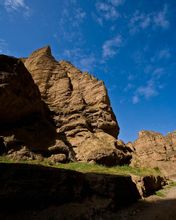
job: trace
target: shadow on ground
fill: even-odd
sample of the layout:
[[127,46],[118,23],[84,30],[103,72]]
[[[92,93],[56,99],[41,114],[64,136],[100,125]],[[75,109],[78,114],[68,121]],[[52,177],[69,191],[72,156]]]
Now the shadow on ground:
[[89,173],[85,174],[74,171],[62,169],[46,167],[40,165],[18,164],[12,164],[0,163],[0,219],[7,220],[36,220],[56,220],[69,219],[106,220],[117,220],[121,219],[138,220],[151,220],[155,219],[168,220],[174,220],[176,215],[176,199],[161,198],[154,196],[149,198],[149,199],[137,201],[141,198],[136,187],[129,176],[112,175]]
[[79,172],[69,170],[47,167],[39,165],[19,164],[14,164],[0,163],[0,219],[51,219],[95,219],[107,212],[111,213],[137,201],[140,197],[139,193],[130,176],[125,176],[105,174],[88,173],[84,174]]

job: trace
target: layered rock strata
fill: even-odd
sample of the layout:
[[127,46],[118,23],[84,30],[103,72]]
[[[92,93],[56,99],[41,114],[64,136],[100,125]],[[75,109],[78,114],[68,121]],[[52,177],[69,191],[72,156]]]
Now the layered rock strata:
[[[52,161],[85,161],[87,162],[92,161],[110,166],[120,164],[129,163],[131,156],[129,151],[122,147],[116,139],[119,132],[119,127],[111,107],[107,92],[103,82],[96,79],[86,72],[82,72],[76,68],[71,63],[64,61],[57,62],[52,55],[49,47],[45,47],[34,52],[27,59],[18,59],[6,56],[0,56],[0,119],[3,124],[0,135],[2,140],[1,149],[5,147],[7,152],[11,149],[10,154],[19,156],[26,151],[20,148],[27,149],[35,153],[41,153],[49,157],[50,155]],[[13,152],[15,146],[19,152],[19,155]],[[22,147],[16,147],[18,145]]]

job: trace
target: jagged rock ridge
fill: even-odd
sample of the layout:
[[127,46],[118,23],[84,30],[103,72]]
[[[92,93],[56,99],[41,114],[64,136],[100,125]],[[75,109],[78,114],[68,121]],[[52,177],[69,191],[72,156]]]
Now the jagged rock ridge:
[[[3,81],[0,85],[3,89],[0,95],[0,103],[4,102],[5,109],[0,109],[2,112],[7,108],[10,124],[4,132],[3,126],[0,136],[7,153],[12,147],[12,152],[18,142],[20,155],[33,153],[43,153],[43,155],[51,156],[51,159],[55,162],[74,160],[81,161],[93,161],[104,164],[109,165],[128,163],[130,158],[130,154],[116,139],[119,132],[119,127],[114,114],[112,110],[105,86],[102,81],[99,81],[89,74],[81,71],[74,67],[71,63],[64,61],[57,62],[52,55],[49,47],[45,47],[34,52],[27,59],[22,59],[10,58],[6,56],[0,57],[1,67],[0,71],[2,76],[4,71],[6,72],[6,66],[9,66],[8,75],[11,75],[13,79],[18,81],[18,86],[21,91],[18,95],[18,99],[14,94],[13,89],[15,84],[11,83],[11,78],[6,79],[8,86],[3,87]],[[15,128],[10,117],[14,115],[14,122],[19,124]],[[21,67],[20,72],[16,66],[15,61]],[[19,104],[13,105],[8,102],[15,103],[19,99]],[[7,90],[6,101],[3,97]],[[1,114],[4,119],[4,125],[8,122]],[[25,68],[21,61],[21,60],[25,63]],[[10,63],[8,59],[14,60]],[[8,92],[12,90],[12,95]],[[14,114],[18,112],[18,117]],[[17,154],[13,152],[13,157]],[[24,106],[24,115],[22,106]],[[35,158],[35,155],[30,156]]]

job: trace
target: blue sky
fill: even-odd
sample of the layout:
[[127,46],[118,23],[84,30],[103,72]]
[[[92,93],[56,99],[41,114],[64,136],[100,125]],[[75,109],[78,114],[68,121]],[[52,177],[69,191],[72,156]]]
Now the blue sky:
[[125,141],[134,140],[137,136],[138,131],[143,129],[159,131],[164,134],[170,131],[176,130],[176,85],[176,61],[175,57],[176,53],[176,0],[170,0],[73,0],[0,0],[0,53],[10,54],[19,57],[26,57],[34,50],[48,44],[52,47],[53,55],[59,60],[63,59],[71,61],[76,66],[91,73],[99,79],[103,80],[107,87],[113,109],[115,113],[121,129],[119,137]]

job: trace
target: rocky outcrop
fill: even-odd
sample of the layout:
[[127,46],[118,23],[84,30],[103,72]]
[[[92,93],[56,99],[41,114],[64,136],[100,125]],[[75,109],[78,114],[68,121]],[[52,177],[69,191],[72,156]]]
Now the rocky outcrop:
[[[111,107],[107,92],[103,82],[96,79],[86,72],[82,72],[76,68],[71,63],[64,61],[57,62],[52,55],[49,47],[45,47],[32,53],[28,58],[18,59],[1,55],[0,60],[0,119],[3,124],[0,131],[2,145],[0,152],[5,148],[12,158],[22,155],[20,149],[25,147],[34,153],[50,157],[52,161],[62,161],[66,162],[71,160],[91,162],[92,161],[110,166],[120,164],[129,163],[131,156],[130,152],[116,140],[119,132],[119,127]],[[15,154],[13,150],[19,151]]]
[[126,144],[134,148],[134,152],[132,161],[132,165],[134,166],[159,168],[163,173],[167,176],[174,174],[176,174],[175,161],[176,163],[176,132],[172,132],[165,136],[157,132],[149,131],[141,131],[137,140],[132,143]]
[[161,189],[166,185],[167,185],[167,181],[165,177],[159,176],[149,175],[147,176],[140,176],[142,177],[136,176],[132,176],[132,179],[134,183],[135,183],[138,190],[142,198],[147,197],[154,194],[157,191]]

